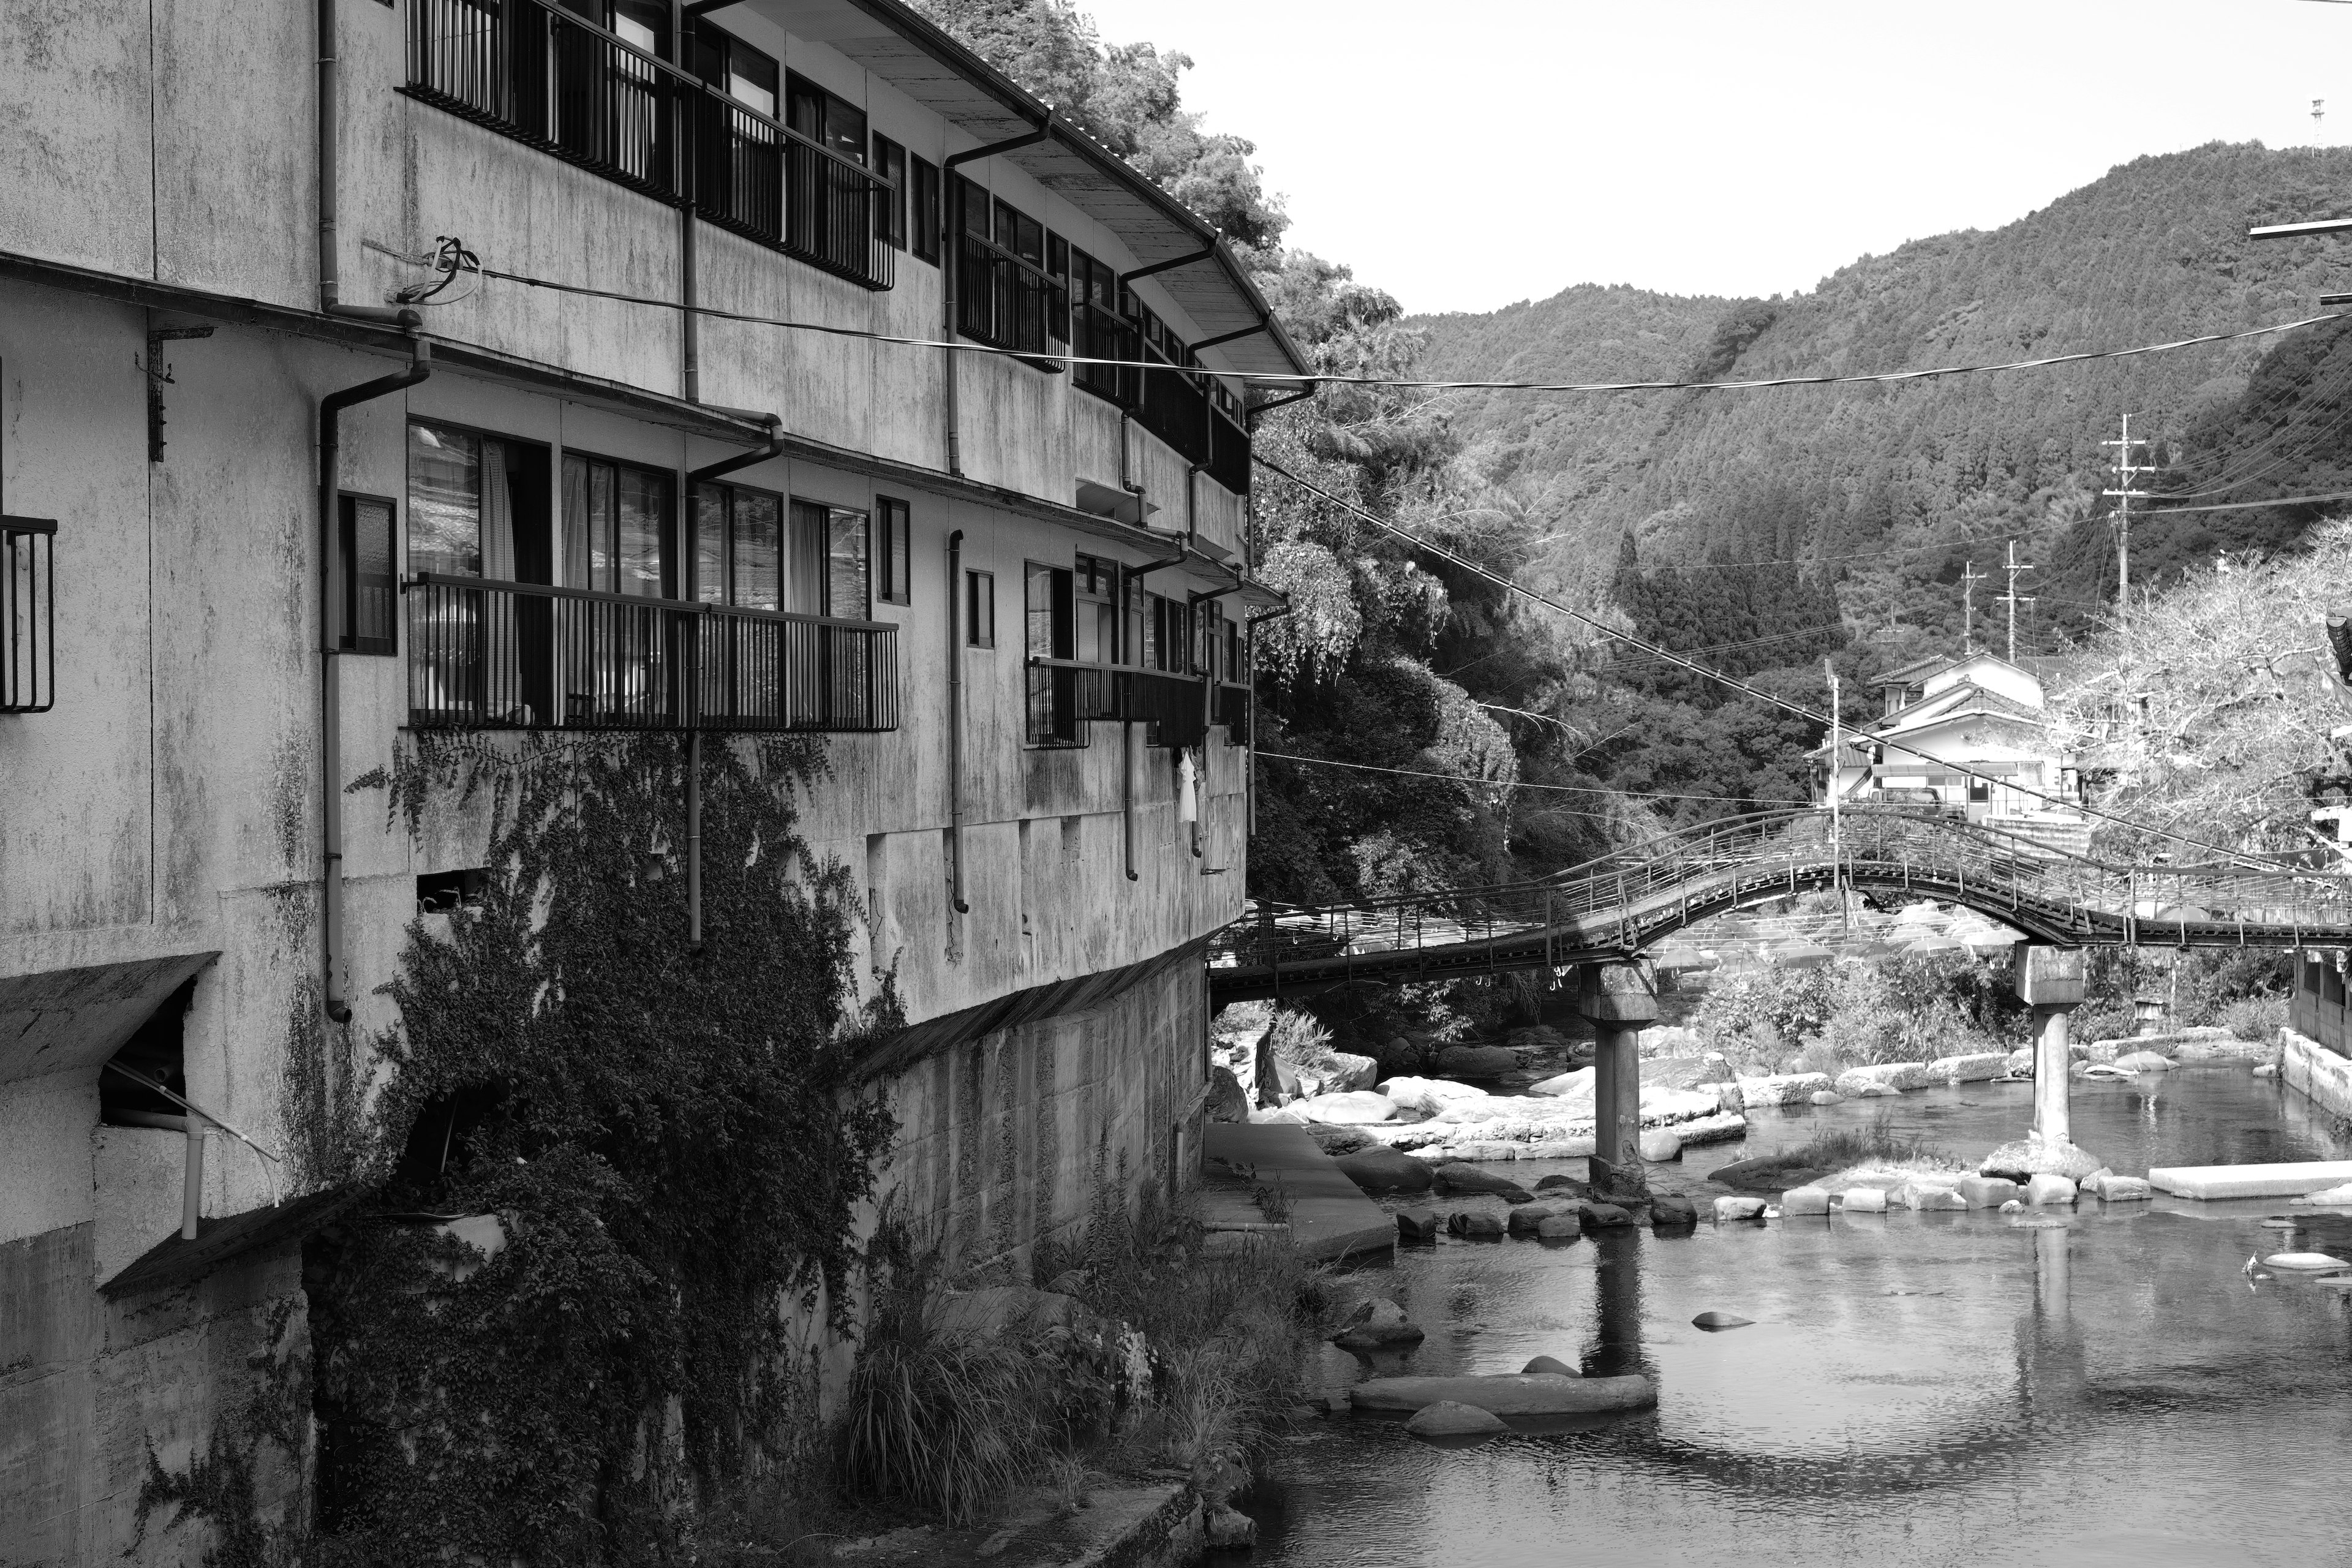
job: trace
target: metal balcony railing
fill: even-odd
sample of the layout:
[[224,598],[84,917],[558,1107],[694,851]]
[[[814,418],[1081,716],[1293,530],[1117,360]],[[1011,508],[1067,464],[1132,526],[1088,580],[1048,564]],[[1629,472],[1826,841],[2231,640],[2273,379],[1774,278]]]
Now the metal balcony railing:
[[688,203],[708,220],[871,289],[893,287],[896,251],[877,231],[876,212],[891,182],[549,0],[411,0],[408,94],[664,200]]
[[957,292],[957,331],[974,341],[1017,353],[1043,355],[1060,352],[1052,346],[1054,322],[1067,318],[1068,287],[1039,267],[966,230],[959,234]]
[[1086,721],[1137,721],[1148,724],[1150,744],[1180,747],[1199,745],[1205,737],[1210,701],[1202,678],[1177,673],[1030,656],[1026,671],[1029,740],[1036,745],[1087,745]]
[[0,515],[0,713],[47,712],[54,705],[55,654],[54,542],[58,523],[54,521]]
[[894,625],[425,573],[406,583],[411,724],[425,727],[877,731],[898,727],[897,629]]
[[1229,736],[1236,740],[1246,732],[1253,694],[1249,686],[1231,683],[1220,683],[1215,689],[1211,721],[1229,727]]
[[1236,495],[1246,495],[1251,482],[1251,437],[1245,429],[1213,408],[1203,374],[1158,366],[1168,362],[1157,352],[1148,348],[1135,322],[1092,300],[1080,300],[1072,311],[1072,349],[1079,358],[1129,362],[1150,361],[1156,367],[1145,370],[1135,363],[1075,365],[1075,384],[1126,411],[1188,463],[1198,465],[1213,480]]

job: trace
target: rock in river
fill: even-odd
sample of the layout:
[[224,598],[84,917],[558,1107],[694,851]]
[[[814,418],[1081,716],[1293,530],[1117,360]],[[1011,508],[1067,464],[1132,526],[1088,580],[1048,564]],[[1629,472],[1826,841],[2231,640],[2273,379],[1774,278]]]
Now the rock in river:
[[2352,1268],[2352,1264],[2330,1255],[2315,1252],[2292,1252],[2273,1255],[2263,1259],[2263,1266],[2275,1270],[2296,1272],[2331,1272]]
[[1428,1191],[1433,1184],[1433,1172],[1428,1163],[1382,1145],[1336,1159],[1335,1165],[1361,1189],[1372,1193]]
[[1958,1193],[1970,1209],[1990,1208],[1997,1209],[2018,1196],[2018,1185],[2006,1178],[1981,1176],[1965,1177],[1957,1184]]
[[1982,1175],[2005,1177],[2021,1184],[2035,1174],[2047,1173],[2063,1176],[2071,1183],[2077,1182],[2101,1168],[2102,1162],[2073,1143],[2053,1145],[2030,1138],[2000,1145],[1985,1157],[1978,1168]]
[[1408,1433],[1424,1438],[1490,1436],[1509,1430],[1500,1417],[1486,1410],[1454,1401],[1441,1401],[1423,1406],[1406,1424]]
[[1760,1219],[1766,1206],[1764,1200],[1758,1197],[1725,1195],[1714,1199],[1714,1217],[1718,1222]]
[[1831,1194],[1825,1188],[1808,1185],[1790,1189],[1783,1194],[1780,1205],[1784,1215],[1824,1215],[1831,1212]]
[[1671,1228],[1695,1226],[1699,1219],[1696,1205],[1689,1199],[1676,1195],[1662,1194],[1654,1198],[1651,1205],[1651,1219],[1654,1228]]
[[1641,1131],[1638,1142],[1639,1155],[1643,1161],[1654,1163],[1671,1163],[1681,1160],[1683,1146],[1681,1136],[1670,1129],[1660,1128]]
[[1468,1079],[1496,1079],[1519,1069],[1522,1064],[1517,1054],[1504,1047],[1455,1046],[1440,1052],[1437,1064],[1440,1071]]
[[1526,1374],[1545,1374],[1575,1377],[1582,1376],[1580,1371],[1557,1358],[1548,1355],[1538,1355],[1528,1362],[1521,1371]]
[[1207,1511],[1204,1521],[1206,1544],[1213,1549],[1244,1550],[1254,1547],[1257,1536],[1255,1522],[1249,1517],[1228,1506],[1222,1505]]
[[1476,1165],[1465,1163],[1454,1163],[1438,1166],[1433,1174],[1438,1192],[1451,1194],[1496,1194],[1511,1202],[1530,1202],[1534,1196],[1507,1177],[1490,1173]]
[[1447,1215],[1446,1230],[1454,1237],[1481,1239],[1498,1238],[1505,1234],[1504,1222],[1500,1216],[1486,1211],[1456,1211]]
[[1718,1310],[1708,1310],[1699,1314],[1692,1320],[1694,1326],[1708,1331],[1717,1331],[1751,1325],[1753,1321]]
[[2029,1206],[2042,1206],[2074,1204],[2078,1196],[2075,1183],[2063,1176],[2044,1173],[2032,1175],[2024,1186],[2023,1200]]
[[1648,1407],[1656,1404],[1655,1389],[1648,1378],[1639,1375],[1591,1378],[1525,1373],[1457,1376],[1413,1376],[1378,1378],[1356,1384],[1349,1392],[1357,1409],[1413,1411],[1442,1402],[1456,1402],[1500,1415],[1569,1415]]
[[1632,1226],[1634,1217],[1626,1208],[1609,1203],[1596,1203],[1584,1205],[1580,1217],[1584,1229],[1596,1230]]
[[1361,1304],[1331,1342],[1341,1349],[1358,1352],[1399,1352],[1418,1345],[1425,1337],[1424,1331],[1406,1319],[1402,1308],[1395,1301],[1376,1298]]
[[1843,1212],[1847,1215],[1868,1214],[1885,1214],[1888,1209],[1887,1196],[1884,1190],[1873,1187],[1858,1186],[1850,1190],[1844,1194]]
[[1533,1203],[1512,1207],[1507,1217],[1507,1229],[1508,1234],[1515,1237],[1537,1235],[1543,1221],[1564,1212],[1573,1213],[1545,1203]]
[[1556,1214],[1546,1217],[1538,1225],[1537,1234],[1539,1238],[1548,1241],[1576,1240],[1582,1235],[1582,1224],[1577,1215]]
[[1434,1211],[1424,1206],[1397,1211],[1396,1217],[1400,1239],[1409,1241],[1434,1241],[1440,1228],[1440,1221]]
[[1584,1196],[1590,1193],[1588,1184],[1565,1174],[1557,1173],[1542,1177],[1536,1184],[1536,1192],[1539,1194],[1555,1192],[1564,1192],[1573,1196]]

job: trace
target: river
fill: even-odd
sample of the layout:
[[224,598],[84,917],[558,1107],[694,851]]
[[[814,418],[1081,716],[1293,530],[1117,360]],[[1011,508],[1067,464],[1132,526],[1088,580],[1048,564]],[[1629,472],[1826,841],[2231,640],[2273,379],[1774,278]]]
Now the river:
[[[1343,1414],[1305,1424],[1251,1495],[1261,1568],[1516,1568],[1585,1563],[1624,1568],[1784,1564],[2179,1564],[2352,1563],[2352,1519],[2338,1466],[2352,1450],[2352,1321],[2346,1292],[2292,1279],[2249,1281],[2246,1258],[2302,1246],[2352,1258],[2352,1215],[2312,1216],[2292,1236],[2260,1227],[2281,1200],[2200,1205],[2160,1197],[2155,1203],[2043,1211],[2029,1223],[1988,1213],[1906,1213],[1699,1227],[1694,1235],[1626,1231],[1572,1243],[1454,1241],[1401,1248],[1391,1268],[1370,1271],[1429,1332],[1405,1371],[1511,1373],[1548,1352],[1596,1374],[1641,1370],[1657,1380],[1656,1410],[1465,1447],[1434,1447],[1405,1435],[1401,1417]],[[2074,1087],[2075,1141],[2128,1174],[2159,1165],[2352,1157],[2324,1115],[2240,1066]],[[2029,1089],[1987,1084],[1758,1115],[1748,1139],[1653,1169],[1654,1185],[1707,1201],[1712,1167],[1802,1142],[1827,1122],[1880,1112],[1972,1160],[2026,1127]],[[1326,1349],[1316,1372],[1326,1394],[1369,1373],[1351,1356]],[[1747,1329],[1703,1332],[1690,1320],[1711,1309],[1755,1320]],[[1554,1170],[1583,1173],[1576,1161],[1510,1166],[1525,1185]]]

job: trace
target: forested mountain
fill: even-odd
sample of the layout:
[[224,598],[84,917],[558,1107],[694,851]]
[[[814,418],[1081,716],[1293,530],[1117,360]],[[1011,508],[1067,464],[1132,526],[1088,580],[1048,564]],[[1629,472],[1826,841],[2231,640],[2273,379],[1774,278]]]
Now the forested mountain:
[[[2101,490],[2122,414],[2179,470],[2156,485],[2210,489],[2216,471],[2285,426],[2283,460],[2209,501],[2293,493],[2308,479],[2343,485],[2313,443],[2340,437],[2336,404],[2347,388],[2328,327],[2298,341],[2263,338],[2156,355],[1887,386],[1617,395],[1453,394],[1454,425],[1557,526],[1531,574],[1562,587],[1588,586],[1630,533],[1642,567],[1797,557],[1832,575],[1848,626],[1864,638],[1915,627],[1948,642],[1958,635],[1963,565],[1990,569],[2011,536],[2033,563],[2031,646],[2042,649],[2081,631],[2114,595],[2114,552]],[[1447,379],[1742,380],[2006,362],[2233,331],[2315,314],[2318,295],[2350,285],[2342,240],[2247,241],[2249,226],[2330,215],[2352,205],[2352,151],[2219,144],[2132,163],[2000,230],[1943,235],[1841,268],[1809,294],[1767,300],[1684,300],[1585,287],[1486,316],[1428,316],[1427,373]],[[2159,577],[2231,541],[2274,542],[2297,533],[2310,514],[2265,511],[2150,521],[2134,531],[2136,566]],[[2256,398],[2245,398],[2258,364],[2277,352]]]

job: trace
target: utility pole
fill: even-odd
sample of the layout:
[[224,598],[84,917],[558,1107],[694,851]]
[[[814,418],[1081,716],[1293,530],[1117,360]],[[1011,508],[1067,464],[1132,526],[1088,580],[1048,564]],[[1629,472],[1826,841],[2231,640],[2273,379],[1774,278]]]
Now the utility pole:
[[2118,580],[2118,624],[2127,628],[2129,606],[2129,505],[2134,499],[2149,499],[2149,493],[2134,489],[2133,481],[2136,475],[2156,471],[2154,465],[2134,465],[2133,447],[2152,445],[2147,439],[2134,440],[2129,435],[2129,414],[2122,416],[2121,439],[2101,444],[2119,448],[2114,468],[2119,488],[2105,490],[2102,495],[2117,500]]
[[1846,894],[1843,863],[1840,773],[1843,757],[1843,742],[1839,679],[1831,657],[1824,655],[1822,661],[1828,685],[1831,743],[1828,774],[1828,791],[1832,819],[1833,882],[1840,904],[1843,923],[1849,931],[1852,928],[1852,912]]
[[1973,588],[1976,582],[1985,580],[1989,574],[1975,573],[1972,560],[1966,563],[1963,578],[1964,605],[1964,654],[1972,654],[1976,651],[1973,645]]
[[2016,620],[2018,605],[2036,602],[2033,596],[2021,596],[2016,592],[2018,573],[2034,569],[2032,565],[2016,562],[2014,540],[2007,542],[2007,551],[2004,569],[2007,574],[2007,591],[2000,599],[2007,607],[2007,658],[2013,664],[2016,659]]

